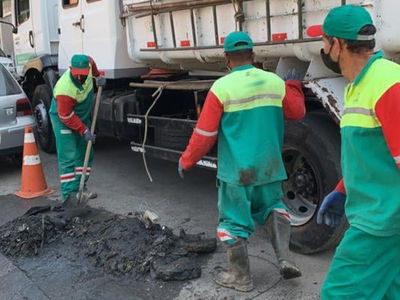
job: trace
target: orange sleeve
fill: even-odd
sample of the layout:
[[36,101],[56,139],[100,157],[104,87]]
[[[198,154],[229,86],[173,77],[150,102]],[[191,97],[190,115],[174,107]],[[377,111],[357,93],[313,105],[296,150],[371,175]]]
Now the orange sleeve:
[[304,117],[306,111],[305,106],[305,98],[304,94],[302,90],[302,82],[295,80],[286,80],[285,83],[286,92],[285,97],[283,100],[283,108],[284,118],[290,120],[299,120]]
[[377,117],[381,123],[383,134],[385,138],[387,145],[392,156],[399,169],[400,169],[400,83],[396,83],[385,92],[378,101],[375,106],[375,110]]
[[101,75],[94,60],[89,56],[88,55],[89,61],[89,62],[91,65],[92,69],[92,73],[93,77],[97,77]]
[[209,91],[207,96],[199,119],[197,123],[188,145],[180,160],[182,167],[186,170],[192,167],[205,155],[211,150],[217,139],[220,120],[223,113],[223,106],[219,99],[215,95],[212,91]]
[[81,120],[74,112],[74,108],[76,104],[76,100],[68,96],[64,95],[59,95],[56,97],[57,105],[57,110],[59,118],[67,127],[77,132],[81,135],[83,135],[87,128],[87,127]]
[[343,177],[339,182],[335,188],[335,192],[336,191],[340,192],[346,195],[345,187],[344,186],[344,182]]

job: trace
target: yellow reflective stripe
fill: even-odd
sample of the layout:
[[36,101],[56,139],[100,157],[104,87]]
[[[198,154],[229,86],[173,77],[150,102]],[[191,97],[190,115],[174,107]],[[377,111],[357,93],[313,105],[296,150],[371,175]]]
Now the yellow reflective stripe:
[[371,116],[375,117],[376,116],[373,110],[372,109],[368,109],[360,107],[352,107],[348,108],[345,108],[343,114],[343,115],[350,114],[358,114],[362,115]]
[[340,123],[340,127],[342,128],[348,126],[360,127],[367,128],[372,128],[381,127],[381,125],[378,119],[371,116],[361,114],[350,113],[343,115],[343,116]]
[[195,131],[199,134],[204,136],[208,136],[208,137],[217,135],[218,133],[218,131],[215,131],[211,132],[202,130],[198,128],[195,128]]
[[381,125],[375,114],[374,110],[363,107],[348,107],[344,109],[342,118],[340,124],[341,127],[349,126],[353,126],[367,128],[373,128],[380,127]]
[[236,111],[253,109],[254,108],[267,106],[282,107],[282,99],[256,99],[249,102],[246,102],[237,104],[233,104],[227,105],[225,103],[229,101],[224,102],[224,110],[226,112],[231,112]]
[[394,159],[396,163],[396,164],[400,164],[400,155],[395,157],[394,158]]
[[251,102],[255,100],[270,99],[279,99],[279,100],[283,97],[279,94],[258,94],[260,95],[256,95],[249,97],[240,99],[228,100],[223,102],[224,105],[230,105],[246,103]]

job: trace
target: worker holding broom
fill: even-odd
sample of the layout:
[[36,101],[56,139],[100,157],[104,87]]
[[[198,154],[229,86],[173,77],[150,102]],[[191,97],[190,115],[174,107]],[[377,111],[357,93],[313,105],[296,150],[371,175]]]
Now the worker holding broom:
[[[70,67],[61,77],[56,84],[53,91],[53,98],[49,112],[56,140],[58,163],[61,186],[61,192],[64,206],[74,206],[78,204],[77,194],[82,173],[87,143],[90,139],[94,144],[95,138],[95,134],[90,130],[91,120],[91,114],[94,100],[93,81],[93,77],[95,77],[97,86],[104,86],[106,82],[105,78],[101,75],[93,59],[87,55],[77,54],[72,57]],[[98,196],[94,193],[89,191],[85,186],[81,200],[86,201]],[[93,150],[91,150],[88,166],[86,173],[86,182],[90,174],[93,158]]]
[[283,196],[281,182],[287,178],[281,154],[284,129],[284,116],[288,119],[301,119],[305,113],[304,98],[300,81],[290,80],[285,82],[275,74],[253,67],[254,56],[252,39],[244,32],[232,32],[224,40],[225,61],[232,72],[216,81],[207,95],[199,120],[187,147],[179,161],[178,170],[183,177],[183,171],[191,168],[212,148],[218,137],[218,171],[217,175],[219,219],[217,234],[227,253],[229,269],[218,273],[214,279],[218,285],[246,292],[253,290],[253,284],[249,271],[249,260],[247,250],[247,240],[255,229],[254,220],[264,226],[271,239],[279,264],[282,277],[288,279],[301,276],[301,272],[289,257],[290,218],[281,200]]
[[353,5],[346,5],[331,9],[324,21],[321,33],[323,37],[324,47],[321,51],[322,58],[328,68],[342,75],[350,81],[345,90],[345,105],[340,124],[341,130],[341,163],[343,178],[334,191],[326,196],[318,212],[318,222],[333,227],[339,225],[344,213],[350,225],[336,251],[321,291],[321,300],[344,299],[400,299],[400,129],[400,66],[394,62],[384,59],[381,51],[374,53],[376,29],[369,13],[364,7]]

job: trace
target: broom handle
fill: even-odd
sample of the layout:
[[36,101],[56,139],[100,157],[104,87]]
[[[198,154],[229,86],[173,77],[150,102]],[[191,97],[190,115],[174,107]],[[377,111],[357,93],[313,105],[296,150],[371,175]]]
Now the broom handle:
[[[92,146],[92,142],[90,139],[87,144],[82,173],[80,181],[78,197],[77,197],[80,204],[82,195],[85,182],[85,180],[89,158]],[[102,86],[99,86],[97,92],[95,104],[93,118],[91,128],[91,132],[94,133],[99,108],[100,100],[102,92]]]

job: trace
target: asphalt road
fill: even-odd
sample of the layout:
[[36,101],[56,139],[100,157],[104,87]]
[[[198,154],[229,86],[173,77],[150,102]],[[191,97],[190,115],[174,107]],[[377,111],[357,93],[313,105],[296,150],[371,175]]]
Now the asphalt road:
[[[95,207],[101,207],[113,212],[122,214],[149,209],[158,215],[162,224],[172,228],[177,232],[182,228],[191,233],[205,232],[208,236],[214,236],[217,223],[217,191],[215,185],[215,172],[196,168],[186,173],[183,181],[178,177],[175,163],[148,158],[148,165],[154,179],[152,183],[148,180],[141,156],[130,151],[129,143],[100,138],[95,146],[95,159],[91,177],[88,185],[90,189],[97,192],[99,197],[89,203]],[[319,299],[319,290],[329,266],[333,251],[329,251],[309,256],[293,253],[293,257],[303,272],[302,278],[285,281],[280,278],[274,253],[267,237],[260,227],[250,239],[249,250],[251,269],[256,289],[249,293],[241,293],[214,286],[212,275],[216,266],[225,263],[225,253],[220,245],[217,251],[203,268],[201,278],[180,284],[173,298],[178,299],[281,299],[289,300]],[[0,158],[0,195],[6,195],[18,191],[20,184],[20,168]],[[56,154],[40,153],[41,158],[48,186],[57,191],[46,200],[59,200],[59,185]],[[24,209],[20,204],[18,210],[4,205],[0,216],[17,214]],[[104,290],[113,289],[111,285],[105,285]],[[0,275],[0,287],[5,285]],[[46,287],[39,286],[45,293]],[[129,299],[136,299],[133,294]]]

